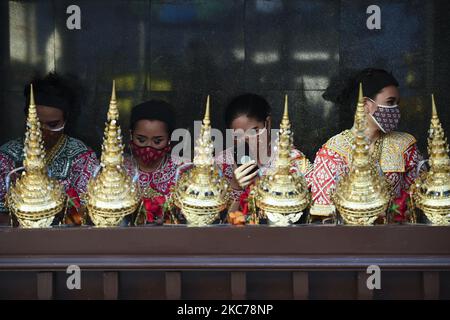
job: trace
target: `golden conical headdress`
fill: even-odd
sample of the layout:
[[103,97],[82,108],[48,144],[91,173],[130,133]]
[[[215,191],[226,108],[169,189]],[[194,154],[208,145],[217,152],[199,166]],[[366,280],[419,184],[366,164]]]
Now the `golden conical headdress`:
[[428,144],[428,151],[430,159],[430,164],[431,168],[436,169],[443,170],[448,172],[450,164],[449,154],[448,156],[449,149],[446,137],[440,121],[438,115],[434,99],[434,95],[432,95],[432,115],[429,133]]
[[48,177],[47,170],[45,163],[45,151],[43,145],[40,123],[38,119],[34,97],[33,87],[31,84],[30,103],[28,112],[27,125],[24,146],[24,170],[21,176],[11,188],[8,193],[7,202],[10,211],[15,214],[20,226],[29,228],[50,226],[54,219],[54,216],[63,210],[65,202],[65,194],[62,186],[55,180]]
[[284,110],[282,120],[280,126],[279,138],[278,145],[278,155],[277,159],[276,164],[279,169],[283,169],[286,172],[290,170],[290,153],[292,148],[293,138],[292,132],[291,130],[291,126],[288,114],[288,97],[289,96],[285,95],[285,99]]
[[303,210],[307,208],[311,201],[305,178],[299,173],[291,172],[290,154],[293,146],[293,135],[291,131],[291,126],[288,114],[288,98],[286,94],[283,117],[280,126],[278,141],[276,148],[278,152],[276,157],[275,168],[271,170],[264,176],[259,179],[255,187],[255,200],[257,208],[263,211],[270,224],[279,225],[286,225],[294,223],[301,218]]
[[417,180],[413,188],[413,195],[417,206],[424,212],[427,217],[433,224],[442,225],[450,224],[450,159],[448,154],[449,149],[445,135],[437,113],[434,97],[432,94],[432,115],[428,141],[428,148],[430,169],[429,172],[424,172]]
[[390,188],[384,176],[379,174],[370,160],[368,140],[365,133],[367,127],[362,88],[360,83],[358,103],[356,110],[354,128],[354,143],[352,149],[350,164],[350,170],[348,175],[343,176],[336,186],[336,190],[332,195],[332,199],[345,224],[366,225],[372,225],[378,217],[386,212],[388,206],[390,201]]
[[102,147],[101,164],[101,169],[98,175],[92,177],[88,184],[87,193],[87,207],[90,218],[95,225],[103,227],[119,225],[122,220],[125,216],[134,212],[137,208],[139,203],[139,199],[137,186],[128,175],[126,170],[123,166],[123,145],[120,127],[118,123],[119,115],[116,98],[115,83],[113,80],[112,94],[108,112],[104,138]]
[[215,165],[213,154],[213,144],[211,138],[210,107],[210,98],[208,95],[205,114],[199,136],[197,140],[194,152],[194,167],[190,170],[182,174],[175,187],[173,195],[176,206],[179,207],[186,218],[188,225],[195,226],[202,226],[210,224],[215,221],[223,210],[227,207],[229,186],[225,178],[220,175]]
[[194,156],[194,163],[197,167],[201,167],[208,170],[210,166],[214,164],[213,151],[213,144],[211,140],[211,133],[210,110],[210,96],[208,95],[206,104],[206,108],[204,117],[199,137],[197,141]]

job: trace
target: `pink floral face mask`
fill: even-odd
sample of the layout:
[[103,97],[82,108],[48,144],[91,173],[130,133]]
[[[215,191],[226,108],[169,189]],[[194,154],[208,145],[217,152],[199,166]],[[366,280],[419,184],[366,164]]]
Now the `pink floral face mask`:
[[141,159],[143,163],[147,165],[155,161],[160,159],[171,150],[171,146],[169,145],[161,149],[157,149],[150,146],[142,147],[141,147],[137,145],[132,141],[130,145],[131,145],[131,149],[134,156]]
[[[390,106],[377,104],[377,110],[371,116],[381,130],[385,133],[391,132],[397,128],[401,117],[400,110],[398,105],[394,105]],[[369,98],[372,102],[376,103],[376,102]]]

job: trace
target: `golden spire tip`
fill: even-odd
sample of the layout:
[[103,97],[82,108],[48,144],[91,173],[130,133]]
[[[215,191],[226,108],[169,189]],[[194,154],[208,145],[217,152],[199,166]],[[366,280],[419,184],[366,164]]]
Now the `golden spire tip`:
[[286,93],[285,97],[285,101],[284,110],[283,119],[288,119],[288,96]]
[[30,105],[35,105],[34,92],[33,88],[33,84],[31,82],[30,87]]
[[113,80],[112,89],[112,93],[111,100],[116,100],[116,93],[115,80]]
[[209,123],[210,119],[210,95],[208,95],[207,98],[205,114],[204,118],[204,122],[208,121]]
[[431,94],[432,102],[432,116],[433,118],[437,118],[438,117],[437,110],[434,97],[434,94]]
[[358,102],[363,102],[363,93],[362,84],[360,81],[359,86],[359,91]]

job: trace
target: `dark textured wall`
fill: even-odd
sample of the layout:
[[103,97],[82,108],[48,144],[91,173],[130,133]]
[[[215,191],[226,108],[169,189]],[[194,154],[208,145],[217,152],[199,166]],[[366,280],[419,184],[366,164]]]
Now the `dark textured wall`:
[[[100,145],[112,79],[116,79],[123,126],[126,131],[129,108],[143,100],[156,97],[168,100],[176,107],[178,126],[192,129],[194,120],[201,119],[206,95],[211,94],[214,127],[223,128],[222,110],[228,99],[238,93],[250,91],[264,95],[274,108],[274,127],[278,126],[285,92],[289,94],[291,115],[294,125],[296,143],[312,160],[316,151],[329,137],[347,127],[353,113],[335,107],[321,96],[331,77],[345,67],[382,67],[393,71],[400,81],[402,97],[402,129],[418,137],[420,149],[424,152],[430,113],[429,93],[435,93],[442,121],[448,134],[450,126],[449,58],[450,54],[450,7],[448,1],[380,1],[234,0],[106,1],[102,0],[70,1],[0,1],[0,144],[23,133],[24,120],[22,87],[37,72],[55,71],[77,75],[84,88],[79,116],[74,128],[74,135],[80,137],[98,151]],[[66,25],[66,7],[75,3],[81,7],[81,30],[67,30]],[[366,7],[374,3],[381,7],[381,30],[367,30],[366,25]]]

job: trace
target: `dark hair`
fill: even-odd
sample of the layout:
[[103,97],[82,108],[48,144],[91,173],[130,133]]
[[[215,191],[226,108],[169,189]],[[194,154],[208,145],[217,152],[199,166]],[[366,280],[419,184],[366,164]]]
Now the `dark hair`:
[[244,115],[250,118],[253,118],[259,121],[265,121],[267,117],[271,115],[271,108],[267,101],[262,96],[254,94],[246,93],[238,96],[232,99],[225,109],[225,122],[228,128],[230,127],[232,122],[238,117]]
[[[64,115],[65,120],[69,119],[71,114],[76,114],[75,109],[76,102],[75,85],[69,77],[63,77],[53,72],[43,77],[36,76],[32,80],[34,96],[36,105],[43,105],[56,108],[62,110]],[[26,99],[25,112],[28,111],[30,100],[30,84],[27,84],[24,88],[24,95]]]
[[357,101],[359,87],[359,83],[362,83],[363,91],[364,96],[374,99],[379,92],[385,87],[393,85],[397,87],[400,85],[392,74],[382,69],[367,68],[361,71],[357,71],[350,69],[343,70],[340,74],[332,78],[328,87],[322,96],[326,100],[333,102],[340,106],[353,109],[356,105]]
[[175,117],[172,106],[168,103],[162,100],[150,100],[135,106],[131,111],[130,120],[130,129],[134,130],[137,122],[144,119],[149,120],[158,120],[163,122],[167,125],[169,137],[175,128]]

